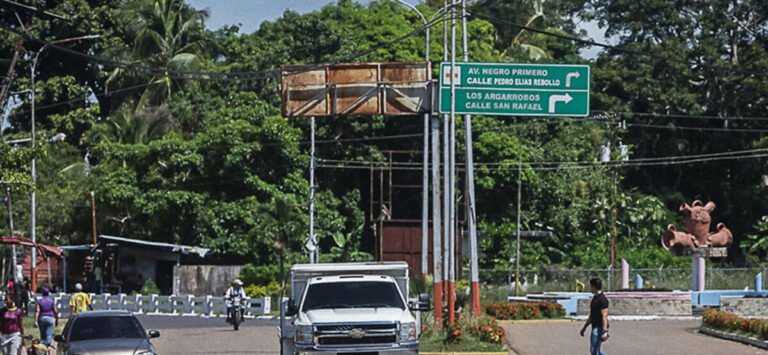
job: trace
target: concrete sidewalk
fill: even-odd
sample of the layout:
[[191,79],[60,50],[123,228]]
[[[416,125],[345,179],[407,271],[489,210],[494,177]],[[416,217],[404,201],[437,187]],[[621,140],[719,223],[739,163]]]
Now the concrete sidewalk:
[[[601,350],[607,354],[652,354],[665,355],[669,354],[682,355],[723,354],[766,354],[764,350],[755,347],[697,334],[697,330],[702,321],[695,319],[683,320],[611,321],[610,337]],[[502,324],[506,332],[506,337],[514,352],[520,355],[581,355],[589,352],[589,336],[581,337],[578,332],[584,324],[584,320],[571,322],[547,322]]]

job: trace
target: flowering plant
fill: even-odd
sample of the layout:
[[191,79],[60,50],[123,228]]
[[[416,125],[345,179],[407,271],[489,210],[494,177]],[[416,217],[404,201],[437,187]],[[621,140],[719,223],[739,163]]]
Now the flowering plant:
[[461,336],[463,332],[458,322],[453,322],[455,323],[447,326],[446,332],[446,336],[445,343],[457,343],[461,341]]
[[545,301],[533,303],[524,302],[506,303],[493,303],[484,305],[483,309],[485,313],[499,320],[516,319],[522,319],[551,318],[565,316],[565,310],[560,304]]
[[756,337],[760,337],[764,339],[768,339],[768,320],[764,320],[755,318],[742,318],[734,314],[715,310],[706,310],[703,314],[702,320],[703,324],[709,327],[726,331],[733,330],[738,330],[752,335]]

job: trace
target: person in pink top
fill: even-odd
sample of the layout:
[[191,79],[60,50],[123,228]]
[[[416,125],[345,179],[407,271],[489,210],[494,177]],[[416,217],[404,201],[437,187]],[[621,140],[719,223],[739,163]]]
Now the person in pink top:
[[15,355],[19,352],[22,345],[22,337],[24,334],[22,311],[16,307],[13,298],[10,294],[5,294],[5,307],[0,309],[0,349],[3,355]]

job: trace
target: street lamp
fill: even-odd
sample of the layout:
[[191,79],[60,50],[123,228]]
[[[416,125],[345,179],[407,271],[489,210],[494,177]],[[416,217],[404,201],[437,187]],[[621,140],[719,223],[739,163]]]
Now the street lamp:
[[[31,77],[31,139],[32,147],[35,148],[35,72],[40,54],[51,45],[53,45],[78,40],[98,38],[101,35],[87,35],[56,40],[48,42],[42,46],[33,59],[30,71]],[[33,188],[31,195],[31,224],[30,228],[32,242],[36,243],[36,192]],[[32,290],[36,290],[36,248],[32,248],[31,259],[31,276]],[[34,184],[36,182],[37,177],[36,170],[36,161],[33,157],[31,164],[31,176]]]
[[[421,267],[423,277],[428,274],[428,219],[429,210],[428,195],[429,191],[428,187],[429,179],[428,171],[429,167],[429,113],[424,113],[423,155],[422,193],[422,260]],[[429,62],[430,36],[430,28],[424,15],[413,5],[403,0],[395,0],[399,3],[413,10],[419,15],[425,27],[426,35],[426,41],[425,60]]]

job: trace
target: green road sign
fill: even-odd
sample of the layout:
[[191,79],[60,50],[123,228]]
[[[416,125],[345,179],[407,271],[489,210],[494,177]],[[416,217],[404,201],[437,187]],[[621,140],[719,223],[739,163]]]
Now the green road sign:
[[[456,114],[472,114],[526,116],[589,116],[590,69],[589,65],[522,64],[457,62],[454,78],[456,88],[455,109]],[[450,63],[443,62],[440,69],[439,113],[450,113],[451,86]]]

